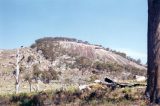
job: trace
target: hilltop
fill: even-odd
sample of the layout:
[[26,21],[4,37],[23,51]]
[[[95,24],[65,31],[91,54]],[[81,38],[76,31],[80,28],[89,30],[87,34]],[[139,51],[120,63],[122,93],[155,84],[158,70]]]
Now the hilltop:
[[[31,46],[32,47],[27,47],[19,48],[21,57],[20,68],[21,81],[23,90],[26,91],[27,87],[25,87],[27,82],[27,78],[31,77],[31,80],[34,80],[37,74],[42,84],[57,83],[61,83],[61,86],[71,84],[79,85],[82,84],[86,84],[93,81],[97,79],[103,80],[106,76],[115,80],[127,80],[134,79],[134,75],[141,75],[146,76],[146,67],[141,64],[136,60],[129,57],[124,53],[118,52],[108,48],[102,47],[104,46],[91,44],[86,41],[79,40],[71,38],[59,37],[51,38],[53,37],[45,37],[47,38],[42,38],[35,41]],[[16,66],[16,49],[10,50],[0,50],[0,73],[1,79],[0,79],[2,86],[5,81],[5,87],[9,89],[1,88],[1,91],[8,92],[12,91],[15,83],[14,74]],[[45,89],[46,85],[40,89]]]

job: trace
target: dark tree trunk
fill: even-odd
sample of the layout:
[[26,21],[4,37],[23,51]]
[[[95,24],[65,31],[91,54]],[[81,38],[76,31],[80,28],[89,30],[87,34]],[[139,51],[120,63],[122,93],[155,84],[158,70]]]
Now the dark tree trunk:
[[156,103],[160,104],[160,0],[148,0],[148,77],[147,84],[146,93],[150,98],[150,102],[152,103]]

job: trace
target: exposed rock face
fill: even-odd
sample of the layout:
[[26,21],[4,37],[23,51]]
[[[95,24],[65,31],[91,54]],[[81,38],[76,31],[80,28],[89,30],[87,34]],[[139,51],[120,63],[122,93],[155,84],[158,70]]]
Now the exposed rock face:
[[68,53],[72,54],[76,54],[78,56],[86,57],[91,59],[92,60],[99,60],[105,62],[113,62],[113,63],[115,62],[122,65],[127,65],[135,67],[141,69],[147,69],[144,66],[137,64],[134,62],[130,61],[127,59],[121,56],[110,51],[108,51],[104,49],[101,47],[93,45],[89,45],[81,43],[70,42],[66,41],[59,41],[61,47],[67,51]]

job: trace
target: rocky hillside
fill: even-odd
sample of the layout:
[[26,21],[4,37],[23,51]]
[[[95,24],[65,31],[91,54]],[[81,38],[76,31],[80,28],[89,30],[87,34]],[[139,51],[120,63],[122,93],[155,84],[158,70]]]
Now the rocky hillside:
[[[133,79],[134,75],[146,75],[146,67],[140,64],[133,59],[126,56],[126,54],[118,52],[105,48],[100,45],[95,45],[87,43],[89,42],[68,38],[59,38],[61,37],[52,38],[44,38],[36,40],[34,44],[31,45],[31,47],[27,47],[19,48],[21,57],[20,66],[21,76],[21,80],[25,82],[26,76],[30,76],[34,80],[36,75],[42,82],[47,83],[54,80],[61,82],[63,84],[73,83],[78,84],[84,84],[88,82],[92,81],[96,79],[102,79],[106,77],[106,76],[115,79],[119,80],[129,79]],[[1,80],[9,81],[10,80],[14,80],[14,74],[16,66],[16,49],[11,50],[0,50],[0,72]]]
[[[89,44],[89,43],[85,41],[85,42],[79,40],[68,38],[59,38],[55,37],[57,38],[44,38],[36,40],[36,43],[31,46],[33,48],[37,50],[42,52],[46,58],[46,59],[51,58],[54,60],[56,56],[57,57],[66,55],[74,57],[84,57],[89,59],[92,61],[100,61],[105,63],[108,62],[114,63],[125,66],[130,66],[141,69],[146,69],[145,67],[140,64],[136,62],[136,60],[128,58],[125,53],[118,52],[111,50],[110,50],[107,48],[105,48],[100,45],[95,45]],[[52,54],[49,54],[50,53]],[[133,60],[135,61],[132,61]]]

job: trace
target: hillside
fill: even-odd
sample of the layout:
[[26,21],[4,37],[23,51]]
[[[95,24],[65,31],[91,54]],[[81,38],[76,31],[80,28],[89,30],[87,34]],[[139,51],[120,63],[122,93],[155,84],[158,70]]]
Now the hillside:
[[[85,84],[94,81],[95,79],[99,79],[103,80],[106,76],[115,80],[124,80],[133,79],[135,75],[141,75],[146,76],[146,69],[143,65],[139,64],[133,59],[127,57],[125,53],[116,52],[107,48],[101,47],[103,46],[90,44],[88,42],[69,38],[61,38],[55,37],[57,38],[44,38],[36,40],[34,44],[31,45],[31,47],[27,47],[19,48],[21,56],[20,68],[21,74],[21,81],[23,90],[26,91],[27,88],[25,86],[28,76],[33,80],[35,80],[35,75],[38,76],[42,83],[51,83],[55,82],[57,83],[61,83],[61,85],[75,84],[77,85],[81,84]],[[8,92],[12,91],[14,86],[15,81],[14,76],[14,71],[16,67],[16,49],[11,50],[0,50],[0,77],[1,85],[2,87],[5,81],[5,87],[0,90],[5,92],[7,87]],[[41,88],[41,89],[46,87],[46,85]]]

